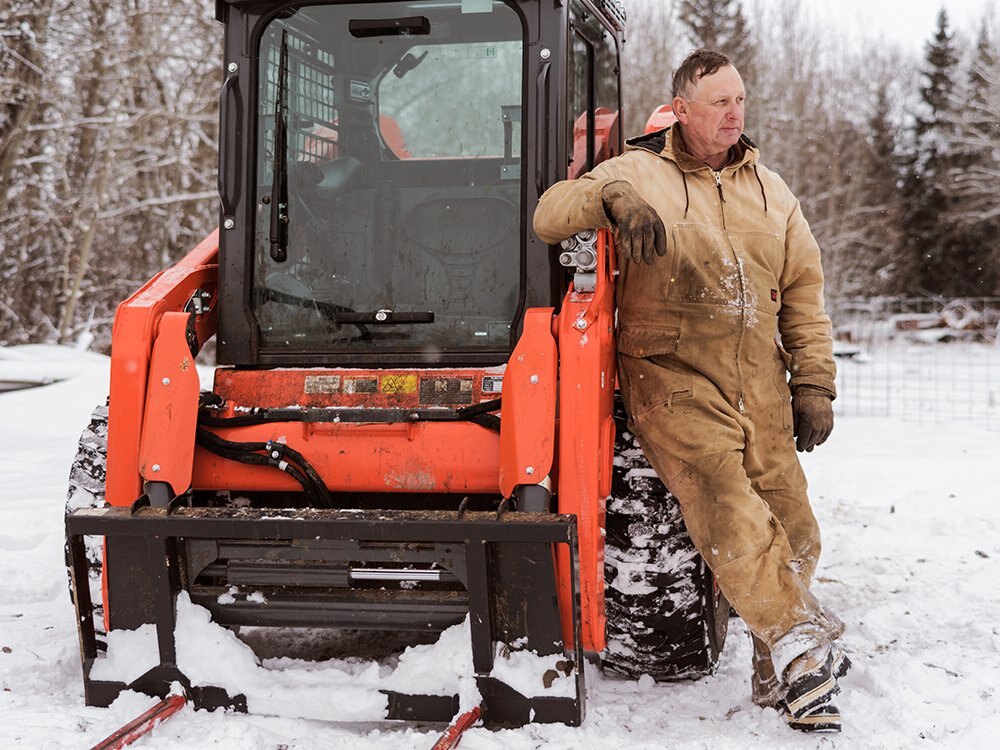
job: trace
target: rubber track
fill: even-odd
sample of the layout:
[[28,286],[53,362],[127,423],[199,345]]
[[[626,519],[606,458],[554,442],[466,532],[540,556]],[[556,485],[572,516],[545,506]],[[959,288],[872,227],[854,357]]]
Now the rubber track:
[[607,628],[608,646],[602,654],[603,669],[632,678],[647,674],[659,681],[701,677],[715,671],[725,637],[729,607],[724,598],[713,594],[713,578],[686,532],[678,503],[649,465],[635,436],[627,428],[627,418],[620,401],[616,401],[615,417],[617,430],[612,492],[607,504],[605,561]]
[[[97,508],[105,506],[105,485],[107,465],[108,406],[104,404],[94,409],[89,422],[80,436],[77,452],[70,469],[66,507],[66,512],[82,508]],[[103,560],[102,539],[94,537],[85,537],[91,595],[94,606],[95,626],[99,634],[104,632],[102,596],[100,591]],[[66,550],[67,575],[70,571],[68,544]]]

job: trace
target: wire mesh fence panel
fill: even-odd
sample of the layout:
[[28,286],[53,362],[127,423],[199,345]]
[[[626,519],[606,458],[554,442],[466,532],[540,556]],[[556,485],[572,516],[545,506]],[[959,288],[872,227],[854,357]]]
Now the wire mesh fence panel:
[[838,398],[834,405],[841,415],[898,417],[924,423],[961,420],[987,429],[1000,430],[1000,343],[997,332],[1000,321],[1000,298],[967,298],[947,301],[919,298],[882,298],[873,300],[841,300],[831,306],[838,368]]

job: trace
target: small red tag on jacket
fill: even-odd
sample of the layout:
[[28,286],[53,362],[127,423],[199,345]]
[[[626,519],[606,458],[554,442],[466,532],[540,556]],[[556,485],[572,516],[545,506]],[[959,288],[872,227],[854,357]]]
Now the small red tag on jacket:
[[776,302],[778,298],[778,292],[775,288],[770,290],[770,295],[772,302]]

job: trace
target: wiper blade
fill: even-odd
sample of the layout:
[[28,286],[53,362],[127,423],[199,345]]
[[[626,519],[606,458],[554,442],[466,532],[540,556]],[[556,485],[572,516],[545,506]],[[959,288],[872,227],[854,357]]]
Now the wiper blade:
[[435,313],[431,311],[401,312],[384,309],[371,312],[357,312],[348,307],[338,304],[292,294],[268,287],[263,287],[262,292],[264,301],[272,301],[304,308],[316,309],[332,322],[353,324],[365,331],[363,324],[433,323],[435,322]]
[[270,224],[270,257],[277,262],[287,261],[288,226],[288,211],[287,122],[288,52],[287,29],[282,29],[278,71],[278,79],[276,83],[274,135]]
[[386,309],[382,309],[372,312],[348,312],[344,311],[330,313],[328,317],[334,322],[343,323],[392,324],[406,323],[410,324],[425,323],[432,323],[436,320],[434,313],[430,311],[408,312],[399,312]]

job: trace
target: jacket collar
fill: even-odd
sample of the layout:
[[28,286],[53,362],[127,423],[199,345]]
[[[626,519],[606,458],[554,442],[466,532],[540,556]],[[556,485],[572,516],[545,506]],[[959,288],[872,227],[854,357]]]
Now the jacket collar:
[[[664,158],[675,162],[681,171],[688,173],[712,168],[707,164],[688,153],[680,133],[679,123],[675,123],[670,127],[630,139],[626,141],[626,150],[637,149],[647,150]],[[755,165],[760,154],[756,146],[746,134],[742,134],[738,142],[730,150],[730,160],[725,168],[737,168],[747,165]]]

